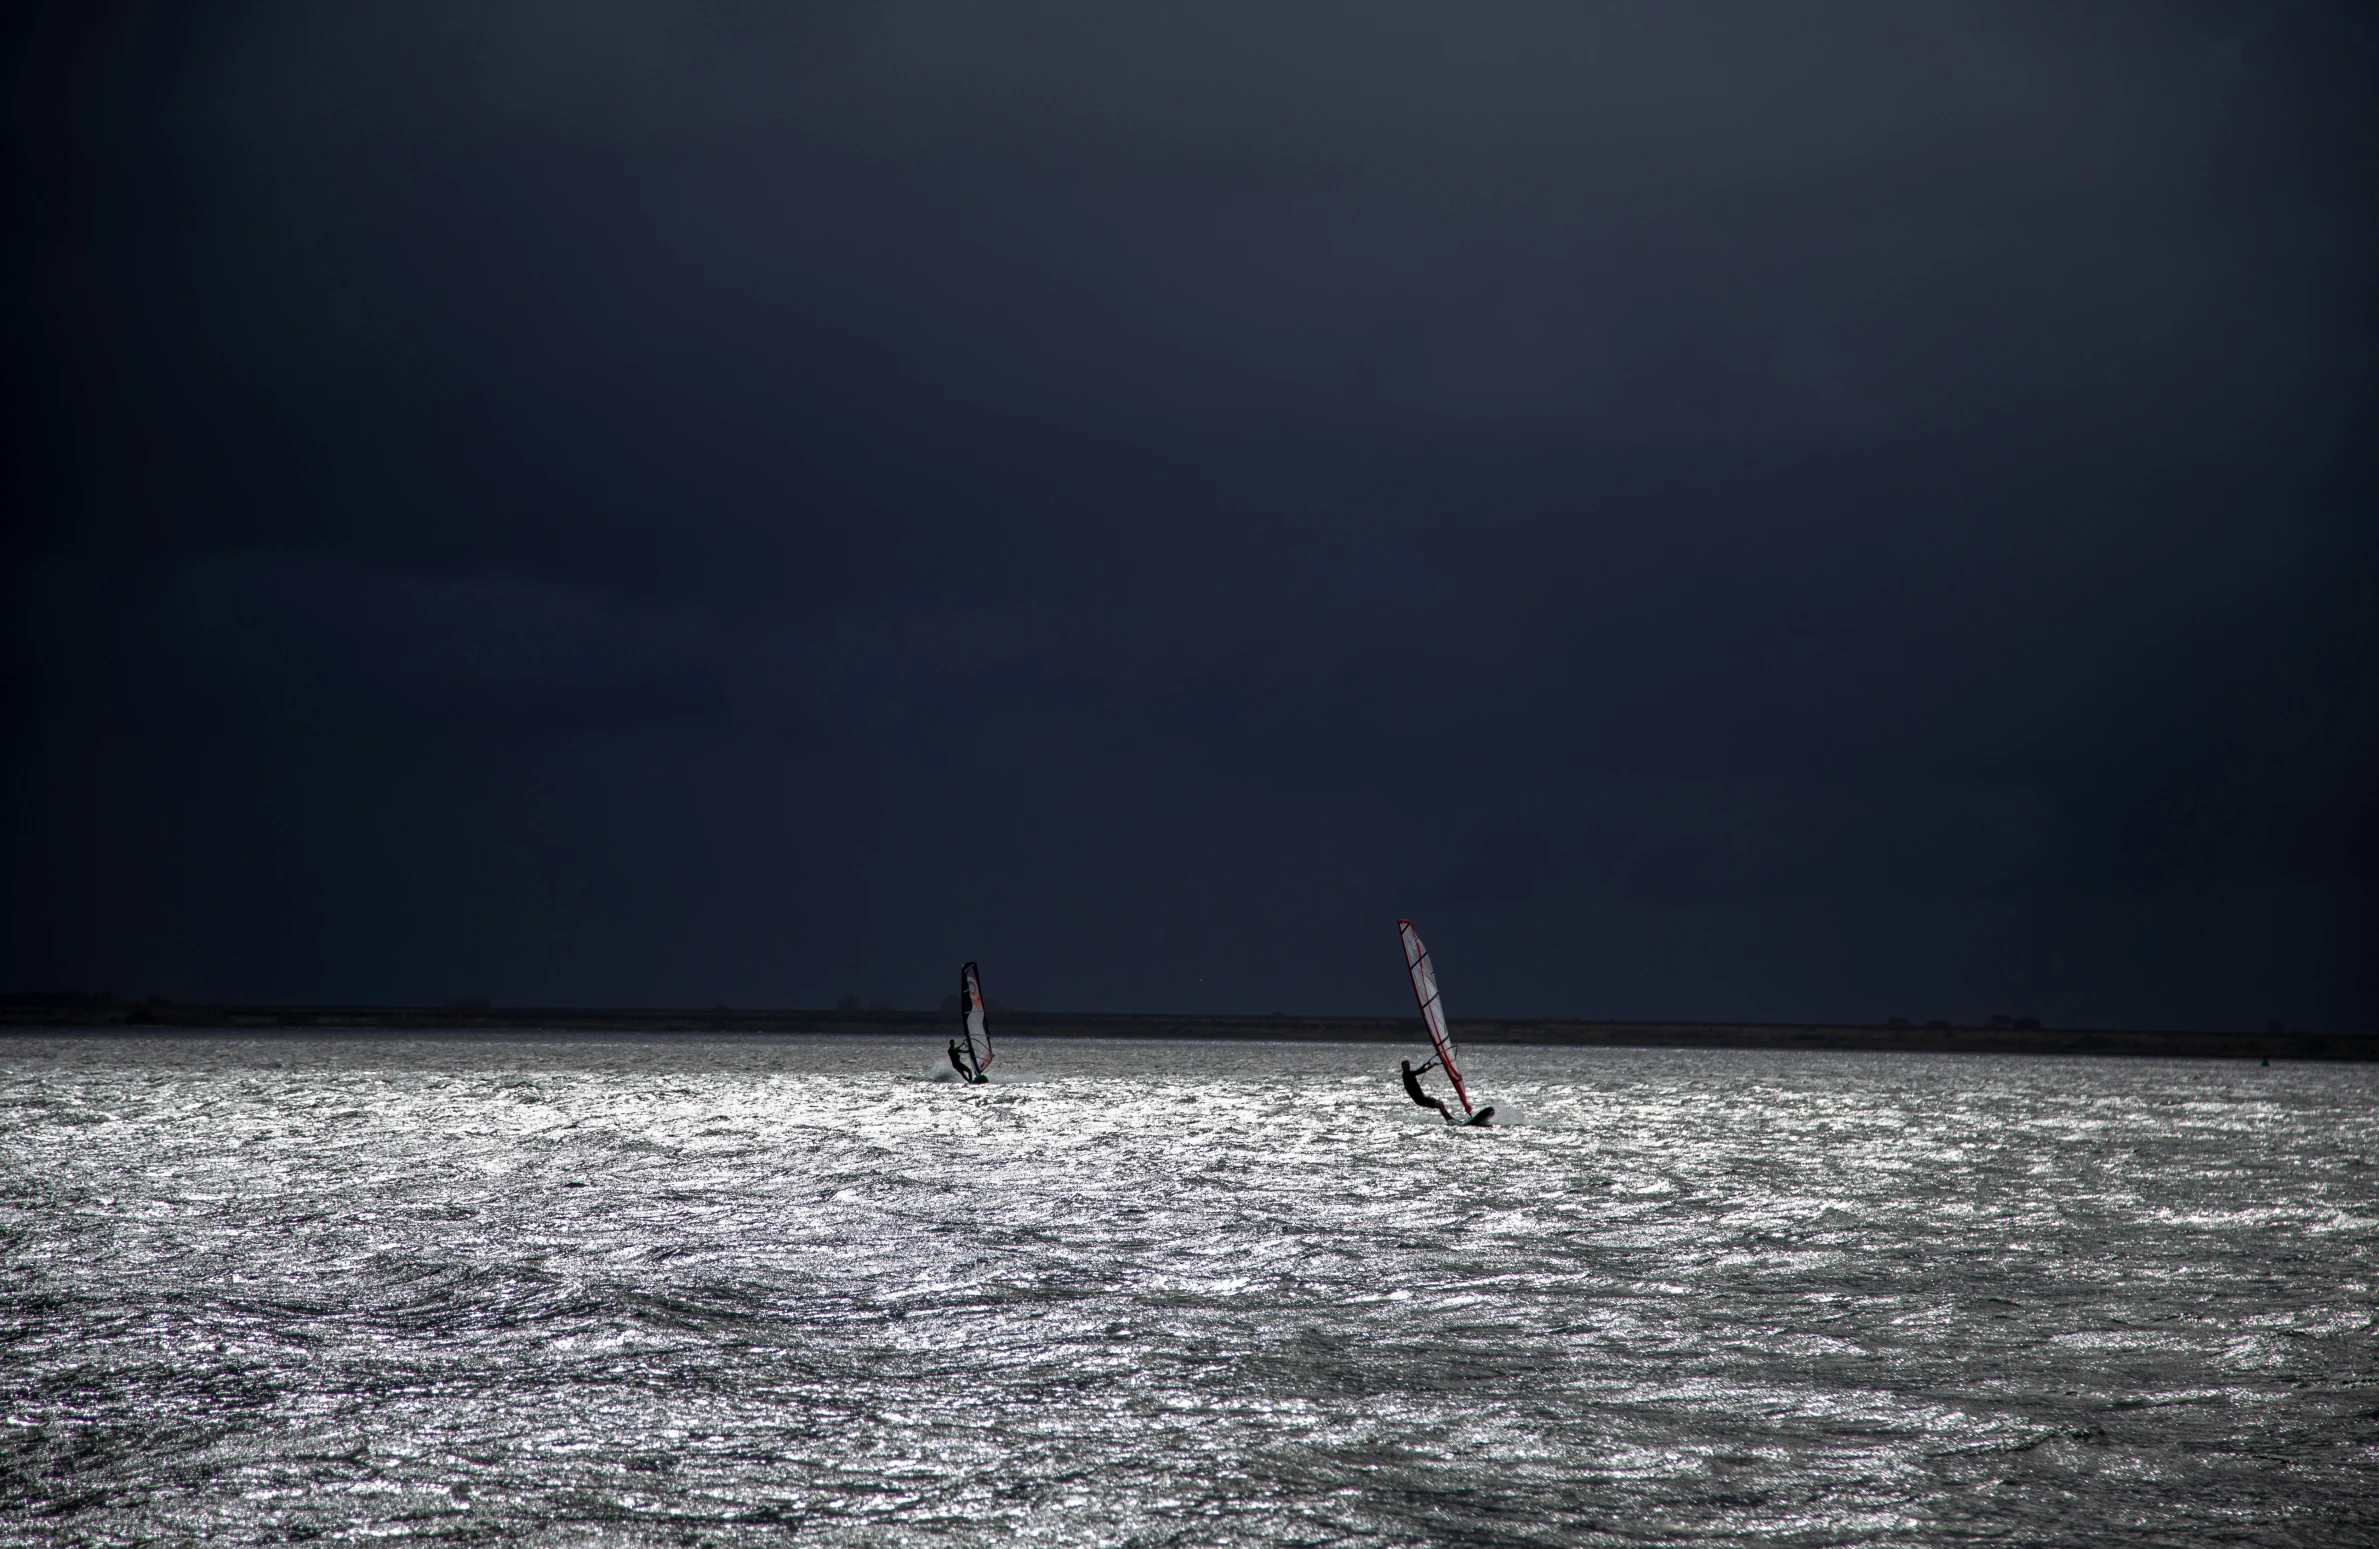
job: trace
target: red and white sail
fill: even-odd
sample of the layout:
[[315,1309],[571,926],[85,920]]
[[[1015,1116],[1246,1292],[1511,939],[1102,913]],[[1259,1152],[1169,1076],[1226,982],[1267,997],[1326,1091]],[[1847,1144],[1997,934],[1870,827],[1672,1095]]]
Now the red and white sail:
[[1455,1046],[1446,1021],[1429,953],[1409,920],[1398,920],[1398,930],[1413,989],[1427,1033],[1435,1049],[1437,1058],[1452,1084],[1467,1114],[1473,1110],[1457,1061]]

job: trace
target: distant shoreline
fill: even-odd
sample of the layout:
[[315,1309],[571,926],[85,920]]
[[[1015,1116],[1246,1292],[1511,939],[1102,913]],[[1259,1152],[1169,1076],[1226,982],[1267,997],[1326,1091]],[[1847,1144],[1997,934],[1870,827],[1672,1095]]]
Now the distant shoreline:
[[[27,997],[0,1004],[0,1035],[99,1032],[169,1034],[493,1031],[929,1036],[954,1025],[954,1017],[939,1012],[693,1009],[328,1006],[187,1006],[155,1002],[132,1004],[81,996],[44,1005]],[[1726,1048],[2379,1061],[2379,1036],[1996,1027],[1932,1027],[1535,1019],[1456,1019],[1455,1036],[1469,1043],[1601,1047]],[[994,1030],[1004,1036],[1420,1043],[1418,1018],[1052,1013],[1005,1010],[994,1013]]]

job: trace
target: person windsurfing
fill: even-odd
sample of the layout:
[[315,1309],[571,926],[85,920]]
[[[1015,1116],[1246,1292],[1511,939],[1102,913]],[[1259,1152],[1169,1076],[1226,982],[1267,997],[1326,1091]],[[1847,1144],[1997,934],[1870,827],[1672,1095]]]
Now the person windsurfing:
[[[1419,1105],[1435,1108],[1447,1123],[1462,1126],[1484,1126],[1490,1123],[1495,1110],[1490,1106],[1475,1107],[1456,1062],[1454,1040],[1448,1026],[1429,954],[1409,919],[1397,921],[1400,942],[1423,1025],[1436,1055],[1417,1070],[1407,1060],[1402,1062],[1402,1079],[1409,1097]],[[1418,1078],[1433,1067],[1443,1069],[1467,1116],[1459,1119],[1443,1101],[1427,1095]]]
[[1405,1088],[1412,1101],[1418,1105],[1435,1109],[1447,1123],[1457,1123],[1441,1099],[1430,1096],[1421,1085],[1418,1077],[1436,1064],[1435,1060],[1428,1061],[1417,1071],[1408,1060],[1400,1061],[1402,1080]]
[[949,1061],[962,1080],[971,1084],[988,1083],[987,1068],[993,1058],[985,1016],[985,1006],[976,963],[970,962],[962,966],[960,992],[958,997],[962,1020],[960,1036],[949,1041]]

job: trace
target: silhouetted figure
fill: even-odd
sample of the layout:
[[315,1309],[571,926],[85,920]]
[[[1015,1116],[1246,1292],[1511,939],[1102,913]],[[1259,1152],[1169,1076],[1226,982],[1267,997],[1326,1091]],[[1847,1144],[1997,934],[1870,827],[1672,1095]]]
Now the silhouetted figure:
[[1432,1060],[1417,1069],[1407,1060],[1400,1062],[1402,1080],[1409,1097],[1418,1105],[1435,1109],[1446,1123],[1458,1126],[1484,1127],[1490,1125],[1495,1109],[1491,1106],[1483,1107],[1467,1119],[1457,1119],[1442,1100],[1431,1097],[1420,1084],[1419,1077],[1439,1062]]
[[1455,1119],[1442,1101],[1427,1094],[1420,1084],[1419,1076],[1436,1062],[1432,1061],[1417,1070],[1408,1061],[1400,1061],[1403,1084],[1411,1100],[1421,1106],[1434,1108],[1447,1123],[1454,1124],[1463,1122]]

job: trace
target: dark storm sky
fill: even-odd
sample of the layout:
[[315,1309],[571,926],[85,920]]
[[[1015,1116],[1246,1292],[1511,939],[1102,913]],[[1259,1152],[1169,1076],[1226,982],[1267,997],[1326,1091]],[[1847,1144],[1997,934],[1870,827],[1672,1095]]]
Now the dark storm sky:
[[2374,33],[2349,6],[629,6],[68,7],[11,24],[4,986],[251,999],[936,1004],[972,956],[995,998],[1044,1008],[1376,1012],[1407,1006],[1391,926],[1416,918],[1462,1014],[1869,1019],[2035,1012],[2069,1024],[2379,1026],[2379,542],[2374,542]]

